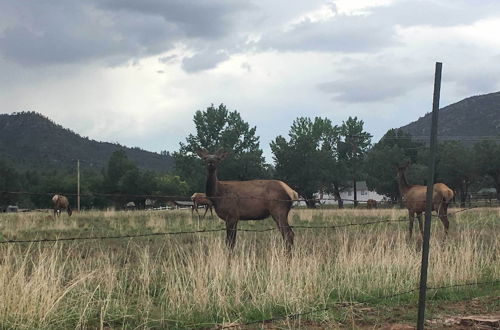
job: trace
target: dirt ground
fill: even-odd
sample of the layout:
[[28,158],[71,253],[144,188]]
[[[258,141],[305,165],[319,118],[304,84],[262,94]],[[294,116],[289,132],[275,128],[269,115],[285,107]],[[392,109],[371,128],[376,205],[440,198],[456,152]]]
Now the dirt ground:
[[[350,307],[348,313],[344,315],[344,322],[323,322],[304,320],[285,320],[244,326],[232,325],[231,329],[311,329],[315,330],[322,329],[372,329],[395,330],[407,330],[416,329],[415,321],[411,321],[407,319],[416,318],[417,311],[416,307],[387,307],[379,308],[359,305]],[[500,329],[500,296],[492,296],[471,299],[471,300],[429,306],[429,312],[425,315],[431,315],[426,320],[425,329],[482,329],[486,330]],[[409,321],[400,321],[405,319]]]

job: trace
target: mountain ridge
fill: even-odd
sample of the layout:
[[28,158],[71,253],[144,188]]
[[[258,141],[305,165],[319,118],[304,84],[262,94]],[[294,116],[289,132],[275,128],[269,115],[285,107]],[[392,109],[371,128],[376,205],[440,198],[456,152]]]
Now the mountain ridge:
[[[500,92],[490,93],[468,97],[462,100],[439,109],[438,126],[438,138],[441,140],[461,140],[465,145],[470,145],[483,139],[490,138],[500,137]],[[400,128],[413,136],[417,139],[427,140],[430,135],[431,121],[431,113],[427,113],[426,115]]]
[[47,117],[37,112],[30,111],[28,112],[17,112],[10,114],[0,114],[0,158],[7,159],[21,169],[48,169],[67,168],[76,166],[76,160],[80,158],[82,167],[104,168],[113,152],[123,148],[129,159],[141,169],[157,172],[165,172],[173,168],[173,158],[167,154],[160,154],[136,148],[132,148],[113,143],[96,141],[78,134],[54,122]]

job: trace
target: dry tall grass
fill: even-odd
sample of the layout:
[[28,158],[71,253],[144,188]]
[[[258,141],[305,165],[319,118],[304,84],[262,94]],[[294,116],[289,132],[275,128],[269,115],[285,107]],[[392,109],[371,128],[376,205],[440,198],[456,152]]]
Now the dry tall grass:
[[[282,255],[282,239],[277,231],[266,233],[238,233],[236,251],[230,256],[224,245],[224,233],[208,233],[136,239],[0,245],[0,326],[20,328],[82,328],[103,326],[148,327],[153,326],[190,327],[245,321],[273,315],[305,311],[337,301],[355,301],[417,288],[420,258],[418,240],[406,241],[407,223],[389,223],[375,225],[322,230],[296,229],[296,242],[292,258]],[[430,260],[429,285],[436,286],[500,278],[500,265],[497,259],[500,254],[498,210],[489,209],[458,213],[452,220],[450,237],[444,242],[440,221],[434,221]],[[126,234],[222,227],[221,220],[198,221],[187,212],[95,212],[54,219],[44,214],[2,215],[0,231],[4,239],[12,239]],[[404,217],[406,213],[398,210],[294,210],[290,217],[292,225],[340,224]],[[267,228],[275,225],[270,219],[265,221],[241,223],[240,228]]]

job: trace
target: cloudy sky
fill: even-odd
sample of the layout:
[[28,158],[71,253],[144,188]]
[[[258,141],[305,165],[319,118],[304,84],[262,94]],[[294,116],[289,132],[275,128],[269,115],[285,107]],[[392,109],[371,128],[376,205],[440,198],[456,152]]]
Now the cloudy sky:
[[256,126],[267,160],[271,161],[269,142],[279,135],[286,135],[293,120],[299,116],[325,116],[339,124],[349,116],[356,116],[365,121],[365,128],[377,140],[390,128],[399,127],[417,119],[431,110],[434,67],[437,60],[443,62],[442,107],[467,97],[500,90],[500,0],[340,0],[336,1],[242,0],[66,0],[26,1],[0,0],[0,113],[9,113],[28,110],[40,112],[65,127],[96,140],[115,142],[152,151],[178,150],[179,142],[194,131],[193,113],[212,104],[224,103],[231,110],[236,109],[251,126]]

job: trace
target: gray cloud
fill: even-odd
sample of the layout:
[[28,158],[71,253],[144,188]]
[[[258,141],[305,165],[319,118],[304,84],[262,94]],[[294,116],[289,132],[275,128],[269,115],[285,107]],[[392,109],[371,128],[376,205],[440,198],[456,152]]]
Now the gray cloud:
[[158,58],[158,61],[161,63],[166,64],[176,62],[174,61],[178,60],[179,56],[174,54],[175,55],[171,55]]
[[218,0],[208,1],[186,0],[171,0],[167,1],[159,0],[105,0],[103,1],[96,1],[97,6],[113,11],[124,11],[136,14],[140,13],[147,16],[161,16],[167,22],[174,25],[186,36],[190,38],[200,38],[209,39],[222,37],[231,32],[230,28],[234,23],[234,17],[238,12],[253,8],[247,2],[237,1],[224,1]]
[[427,73],[423,72],[406,72],[402,70],[397,71],[388,66],[382,65],[373,65],[357,63],[358,65],[348,67],[341,70],[341,78],[331,81],[319,84],[318,88],[322,91],[331,95],[334,100],[351,103],[378,102],[402,96],[426,82],[429,78]]
[[[391,5],[370,8],[367,15],[337,15],[328,20],[314,22],[307,19],[285,31],[281,30],[284,24],[300,14],[318,7],[321,2],[309,2],[305,4],[268,4],[261,0],[215,1],[183,0],[91,0],[87,1],[71,0],[38,1],[27,2],[0,0],[0,53],[5,59],[26,65],[39,65],[71,63],[99,60],[108,65],[118,65],[131,60],[172,50],[177,43],[181,43],[196,54],[180,62],[187,72],[211,69],[234,54],[257,50],[342,52],[347,53],[374,52],[398,44],[396,26],[409,26],[422,25],[445,26],[471,23],[481,18],[496,15],[500,12],[500,4],[494,1],[483,1],[480,6],[471,6],[467,1],[399,1]],[[250,34],[261,34],[260,42],[249,44],[244,43]],[[220,55],[220,49],[227,55]],[[336,9],[332,3],[332,13]]]
[[264,36],[260,44],[265,49],[269,48],[273,49],[289,51],[312,51],[335,52],[371,52],[392,45],[396,43],[394,27],[386,25],[376,21],[370,16],[351,16],[339,15],[327,21],[312,22],[308,20],[296,25],[291,29],[285,32],[278,31]]
[[96,1],[88,2],[73,0],[60,0],[49,2],[13,2],[1,1],[0,6],[0,21],[8,22],[0,26],[0,52],[5,58],[22,64],[37,65],[84,62],[88,60],[103,59],[109,64],[115,64],[139,57],[160,53],[172,49],[177,41],[197,44],[223,37],[231,32],[237,12],[251,8],[244,2],[208,2],[186,0],[180,1]]
[[205,52],[201,52],[191,57],[184,58],[182,62],[182,68],[187,72],[191,73],[204,70],[215,68],[219,63],[225,61],[230,57],[226,53],[220,52],[207,51]]
[[435,26],[439,27],[471,24],[481,19],[497,16],[500,12],[500,3],[493,1],[486,1],[480,5],[471,5],[470,2],[451,0],[438,2],[434,1],[421,1],[403,0],[387,6],[374,7],[367,9],[365,15],[353,15],[337,14],[334,6],[331,12],[336,13],[331,19],[315,21],[306,20],[285,31],[280,30],[279,27],[264,34],[259,44],[260,49],[274,49],[280,51],[295,51],[299,52],[308,51],[335,52],[349,53],[358,52],[373,52],[398,44],[397,26],[409,27],[414,26]]
[[477,20],[498,15],[500,12],[500,5],[498,1],[488,0],[481,1],[481,3],[473,4],[469,1],[463,0],[451,0],[437,1],[427,0],[421,1],[406,0],[396,2],[388,6],[383,6],[372,8],[371,15],[376,18],[382,23],[393,25],[396,24],[403,26],[420,26],[424,25],[440,27],[469,24],[476,22]]

